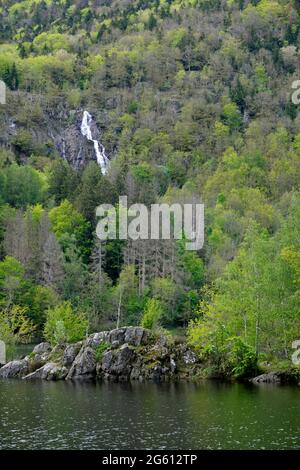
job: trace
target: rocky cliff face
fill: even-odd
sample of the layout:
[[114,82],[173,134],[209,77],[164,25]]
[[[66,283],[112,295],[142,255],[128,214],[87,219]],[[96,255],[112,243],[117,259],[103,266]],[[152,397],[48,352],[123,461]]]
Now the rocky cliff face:
[[[60,156],[68,161],[74,169],[79,169],[87,164],[91,160],[97,161],[94,148],[93,142],[88,141],[81,133],[81,125],[84,109],[71,110],[65,103],[60,102],[58,97],[56,102],[51,104],[44,102],[42,97],[36,96],[23,92],[13,92],[9,91],[9,106],[2,106],[0,113],[0,147],[11,150],[18,155],[19,160],[24,163],[31,153],[42,156]],[[93,138],[98,140],[100,137],[99,129],[94,121],[92,127]],[[18,143],[24,141],[24,134],[30,146],[29,149],[18,147]]]
[[82,116],[82,112],[81,110],[73,114],[75,122],[71,124],[67,123],[62,132],[58,132],[53,137],[53,143],[59,155],[70,163],[74,169],[78,170],[87,164],[91,160],[97,161],[95,154],[93,143],[89,141],[84,137],[82,135],[80,129]]
[[57,345],[53,350],[48,343],[42,343],[36,346],[31,354],[20,361],[11,361],[0,369],[0,378],[22,378],[26,380],[38,379],[47,380],[111,380],[115,381],[134,380],[142,381],[147,380],[161,381],[179,379],[191,379],[196,373],[199,366],[195,354],[183,344],[176,345],[169,342],[163,335],[155,336],[149,331],[140,327],[128,327],[92,334],[84,341],[74,344]]

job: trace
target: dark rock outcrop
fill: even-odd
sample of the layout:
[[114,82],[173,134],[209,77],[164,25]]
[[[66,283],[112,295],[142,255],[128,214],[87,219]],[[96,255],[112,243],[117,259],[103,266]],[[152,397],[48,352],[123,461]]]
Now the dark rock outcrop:
[[82,342],[78,342],[78,343],[66,345],[63,356],[63,365],[67,366],[71,366],[72,364],[75,360],[82,346]]
[[251,379],[250,380],[253,384],[268,383],[272,383],[276,384],[281,383],[282,379],[282,374],[281,374],[278,372],[268,372],[270,373],[265,373]]
[[46,380],[61,380],[65,378],[68,372],[68,370],[66,367],[58,365],[59,364],[49,362],[51,363],[46,363],[45,365],[33,372],[22,378],[25,380],[41,379]]
[[63,133],[57,134],[54,138],[54,143],[57,150],[61,156],[71,164],[74,169],[78,170],[85,166],[88,161],[95,160],[96,162],[95,150],[92,142],[88,141],[85,137],[82,136],[80,130],[80,125],[81,123],[78,118],[76,124],[69,126],[65,129]]
[[88,346],[95,348],[101,343],[106,342],[108,342],[109,338],[109,332],[107,331],[103,331],[101,332],[95,333],[89,336],[86,341],[85,344]]
[[27,374],[29,374],[28,373],[30,369],[30,363],[28,359],[24,359],[22,360],[15,360],[10,362],[3,366],[0,370],[0,378],[20,378]]
[[43,354],[51,352],[52,349],[50,343],[46,342],[43,342],[34,347],[33,352],[34,354],[43,355]]
[[146,344],[149,337],[149,332],[143,328],[141,327],[128,327],[130,328],[126,328],[124,339],[125,343],[126,343],[133,346],[138,346]]
[[163,334],[156,335],[141,327],[125,327],[107,331],[91,334],[86,340],[73,344],[60,344],[51,349],[50,343],[42,343],[36,346],[31,354],[21,361],[12,361],[0,369],[0,377],[7,378],[15,377],[30,380],[36,379],[49,380],[110,380],[114,381],[133,380],[151,380],[160,381],[184,378],[192,378],[195,374],[199,365],[193,352],[188,349],[186,345],[170,342]]
[[300,384],[300,370],[297,366],[295,367],[291,367],[285,370],[277,371],[272,371],[264,373],[254,378],[250,379],[250,382],[256,385],[265,384],[293,384],[297,385]]
[[[87,165],[90,161],[97,161],[93,142],[88,141],[81,133],[81,125],[84,109],[71,109],[62,101],[57,101],[50,109],[48,103],[43,101],[42,97],[33,94],[18,90],[19,91],[9,91],[9,96],[10,106],[3,109],[3,115],[0,124],[0,146],[15,149],[14,141],[20,132],[26,131],[30,137],[35,150],[40,150],[41,154],[46,155],[51,154],[60,157],[69,162],[72,167],[77,170],[81,169]],[[40,117],[26,120],[26,126],[23,120],[18,119],[18,110],[23,107],[27,107],[30,102],[30,109],[36,104],[40,111]],[[100,140],[100,132],[95,118],[92,125],[93,138]],[[26,163],[28,159],[28,155],[21,150],[17,149],[19,159],[22,163]]]
[[96,372],[96,364],[95,353],[94,349],[89,346],[83,346],[78,354],[75,359],[67,376],[68,381],[69,379],[77,380],[90,380],[95,378]]
[[110,379],[118,379],[120,380],[129,379],[135,357],[135,353],[133,349],[126,343],[119,348],[113,351],[108,351],[103,355],[102,362],[97,368],[97,373],[98,377],[102,377]]

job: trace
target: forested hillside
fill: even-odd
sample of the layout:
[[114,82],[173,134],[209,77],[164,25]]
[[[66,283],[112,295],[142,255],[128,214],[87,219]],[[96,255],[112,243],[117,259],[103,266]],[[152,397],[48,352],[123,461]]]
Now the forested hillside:
[[[7,105],[0,105],[0,194],[1,198],[0,337],[9,341],[23,341],[44,335],[52,341],[77,341],[89,328],[90,332],[116,325],[118,313],[121,325],[140,324],[147,327],[188,328],[188,339],[202,357],[210,358],[220,370],[240,375],[255,362],[258,353],[263,360],[290,360],[292,341],[300,338],[299,288],[300,284],[300,108],[291,101],[292,82],[299,79],[300,7],[298,0],[237,1],[233,0],[28,0],[22,1],[0,0],[0,77],[7,85]],[[157,241],[124,242],[118,240],[100,243],[95,234],[95,208],[102,203],[117,204],[119,195],[128,195],[129,203],[186,202],[197,196],[205,203],[205,245],[199,252],[185,251],[181,243]],[[103,176],[97,163],[93,144],[81,135],[80,127],[84,109],[92,113],[96,137],[105,147],[111,163],[107,174]]]

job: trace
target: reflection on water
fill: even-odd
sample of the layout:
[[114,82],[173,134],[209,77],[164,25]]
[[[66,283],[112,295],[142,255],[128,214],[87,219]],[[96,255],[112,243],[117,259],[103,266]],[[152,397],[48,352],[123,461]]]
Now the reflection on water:
[[236,384],[232,385],[212,382],[204,382],[200,384],[85,384],[60,382],[56,383],[38,382],[30,383],[17,380],[0,380],[0,398],[1,414],[0,421],[0,449],[119,449],[291,449],[300,447],[299,427],[300,423],[300,388],[267,386],[258,387]]
[[36,344],[18,344],[18,345],[11,347],[7,347],[6,356],[6,360],[7,362],[20,359],[32,352]]

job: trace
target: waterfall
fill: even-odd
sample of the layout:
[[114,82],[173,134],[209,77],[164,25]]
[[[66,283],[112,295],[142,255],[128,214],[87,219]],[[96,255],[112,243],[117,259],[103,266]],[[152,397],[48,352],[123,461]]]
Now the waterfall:
[[105,147],[99,142],[93,138],[91,129],[91,125],[93,120],[91,115],[88,111],[84,111],[81,126],[81,134],[94,144],[95,153],[97,158],[97,161],[101,169],[103,175],[106,174],[109,163],[109,160],[105,152]]

